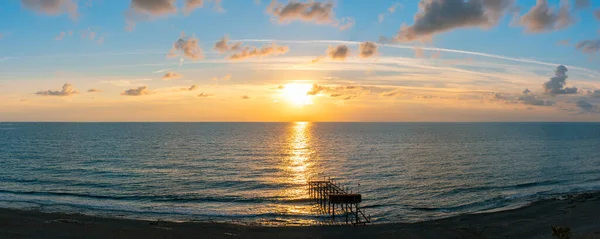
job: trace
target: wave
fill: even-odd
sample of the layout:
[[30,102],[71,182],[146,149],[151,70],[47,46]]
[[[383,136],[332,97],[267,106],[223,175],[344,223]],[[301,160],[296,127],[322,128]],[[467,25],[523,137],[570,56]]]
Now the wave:
[[20,191],[0,190],[0,195],[3,194],[26,195],[48,197],[68,197],[94,199],[106,200],[129,201],[152,202],[169,202],[182,203],[191,202],[195,203],[210,202],[239,203],[303,203],[313,201],[309,198],[295,198],[291,199],[277,196],[271,197],[263,197],[249,198],[238,196],[202,196],[195,194],[171,195],[100,195],[76,193],[64,192],[31,191]]
[[455,188],[449,191],[438,194],[438,196],[447,196],[468,193],[487,191],[491,191],[511,189],[516,189],[531,188],[541,186],[548,186],[555,185],[568,182],[564,180],[548,180],[546,181],[534,182],[522,183],[513,185],[495,186],[485,186],[465,188]]

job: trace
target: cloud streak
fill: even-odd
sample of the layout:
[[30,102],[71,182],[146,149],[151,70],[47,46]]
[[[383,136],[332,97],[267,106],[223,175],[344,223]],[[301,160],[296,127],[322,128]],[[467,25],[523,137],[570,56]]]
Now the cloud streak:
[[[559,65],[556,63],[546,62],[542,61],[520,58],[511,57],[500,55],[469,51],[450,49],[445,48],[425,47],[419,47],[424,50],[444,52],[478,56],[502,60],[533,64],[550,66],[554,66]],[[362,43],[358,41],[325,40],[288,40],[266,39],[240,39],[236,41],[247,42],[276,42],[292,44],[339,44],[358,45]],[[414,46],[407,45],[391,44],[377,44],[381,47],[388,48],[405,49],[414,50]],[[584,71],[593,74],[600,74],[600,72],[592,70],[587,68],[570,65],[563,65],[571,69],[575,69]]]

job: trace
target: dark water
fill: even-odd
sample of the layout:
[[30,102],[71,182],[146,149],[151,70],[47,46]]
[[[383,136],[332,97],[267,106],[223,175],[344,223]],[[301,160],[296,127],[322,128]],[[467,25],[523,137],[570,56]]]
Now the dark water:
[[363,194],[365,210],[378,222],[420,221],[460,214],[511,208],[544,198],[570,193],[600,189],[600,124],[583,123],[175,123],[2,123],[0,129],[0,207],[29,208],[53,212],[76,212],[94,215],[149,219],[178,220],[203,220],[305,224],[324,220],[324,216],[316,216],[316,208],[307,198],[305,182],[311,177],[331,176]]

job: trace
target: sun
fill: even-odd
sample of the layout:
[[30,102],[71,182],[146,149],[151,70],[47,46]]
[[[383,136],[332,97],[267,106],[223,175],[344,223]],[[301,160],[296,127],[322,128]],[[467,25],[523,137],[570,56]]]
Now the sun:
[[296,106],[303,106],[307,105],[312,104],[312,98],[307,94],[311,89],[313,85],[307,84],[292,83],[284,85],[283,94],[284,99],[289,103]]

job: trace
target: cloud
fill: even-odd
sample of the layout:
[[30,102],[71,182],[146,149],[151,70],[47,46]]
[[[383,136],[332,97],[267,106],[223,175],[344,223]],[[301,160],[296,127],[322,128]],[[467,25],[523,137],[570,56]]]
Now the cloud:
[[483,93],[483,98],[485,101],[500,102],[506,102],[507,98],[506,96],[501,93],[495,92],[485,92],[487,93]]
[[315,58],[316,59],[311,60],[311,64],[315,64],[321,61],[324,57],[323,56],[319,56]]
[[574,20],[570,13],[570,8],[568,0],[561,0],[561,4],[557,11],[549,7],[548,0],[537,0],[536,5],[530,9],[527,13],[520,18],[519,23],[525,27],[525,31],[531,33],[538,33],[547,31],[558,30],[566,28],[573,24]]
[[160,16],[176,13],[177,9],[175,5],[175,0],[131,0],[129,10],[125,13],[127,24],[126,30],[133,30],[136,21],[145,20],[151,19],[155,17]]
[[186,91],[194,91],[198,89],[199,87],[196,85],[192,85],[192,86],[184,88],[181,88],[181,90]]
[[559,66],[558,66],[555,72],[555,76],[550,79],[549,81],[544,83],[543,86],[544,92],[551,95],[566,94],[576,94],[578,89],[574,87],[570,88],[565,88],[566,80],[569,77],[565,74],[568,70],[565,66],[561,65]]
[[245,100],[250,99],[250,97],[246,95],[242,96],[241,98]]
[[528,94],[526,94],[521,96],[517,99],[520,101],[522,101],[522,103],[526,105],[545,106],[551,106],[555,104],[553,101],[547,100],[538,99],[536,96]]
[[178,79],[182,77],[182,75],[178,73],[170,71],[166,73],[165,74],[162,78],[164,80],[169,80]]
[[600,21],[600,9],[598,9],[594,11],[594,15],[596,19]]
[[570,41],[568,40],[562,40],[558,42],[557,41],[557,45],[561,45],[568,46],[570,45]]
[[394,38],[395,41],[406,42],[431,38],[433,35],[459,28],[473,27],[488,28],[495,26],[503,15],[513,6],[515,0],[473,0],[469,1],[461,0],[421,0],[419,4],[419,11],[414,17],[414,24],[411,26],[402,26],[399,32]]
[[103,91],[102,90],[94,88],[90,89],[86,92],[94,93],[98,93]]
[[224,36],[222,39],[215,43],[214,48],[214,49],[220,53],[223,53],[231,51],[236,51],[241,49],[241,42],[229,44],[228,43],[229,40],[227,36]]
[[[388,12],[391,14],[395,13],[397,8],[400,7],[402,7],[402,5],[398,3],[395,3],[387,9],[387,13]],[[386,13],[385,12],[378,15],[378,19],[380,23],[383,22]]]
[[57,36],[56,35],[55,40],[59,41],[63,39],[66,35],[66,32],[62,32]]
[[320,86],[316,84],[313,84],[312,88],[307,92],[307,95],[316,95],[325,90],[326,90],[326,87]]
[[181,55],[181,56],[189,58],[193,60],[202,59],[203,57],[203,51],[198,44],[199,40],[195,37],[186,37],[183,31],[179,39],[173,43],[173,46],[168,55],[172,57],[177,56],[178,51]]
[[40,13],[48,15],[57,16],[63,14],[68,14],[70,19],[77,20],[79,15],[78,10],[78,6],[76,1],[70,0],[21,0],[21,4],[26,8],[34,11]]
[[415,57],[418,58],[423,58],[424,56],[424,52],[422,48],[415,46],[414,49],[415,53]]
[[220,5],[221,1],[221,0],[185,0],[185,3],[183,9],[183,14],[188,15],[196,9],[198,8],[202,8],[206,2],[210,2],[212,1],[214,4],[214,9],[217,11],[224,11]]
[[289,1],[287,5],[278,4],[277,0],[272,0],[271,4],[268,7],[267,12],[272,14],[280,23],[293,21],[296,20],[300,20],[310,22],[314,22],[320,24],[327,24],[335,22],[335,14],[333,11],[333,3],[305,2]]
[[334,93],[329,96],[331,97],[339,97],[344,95],[340,93],[339,93]]
[[372,42],[364,42],[359,45],[359,56],[362,58],[368,58],[372,56],[376,56],[378,53],[378,45]]
[[576,102],[576,106],[583,110],[584,111],[590,112],[594,111],[597,107],[597,106],[590,103],[585,100],[581,99]]
[[151,79],[131,79],[129,80],[115,80],[101,81],[104,83],[108,83],[114,86],[121,87],[136,87],[142,85],[142,82],[149,81],[153,80]]
[[212,80],[215,81],[227,81],[231,79],[232,78],[232,74],[228,74],[220,78],[218,77],[213,77]]
[[73,88],[71,84],[66,83],[62,86],[62,90],[58,91],[49,90],[41,91],[36,92],[35,94],[39,95],[48,96],[70,96],[76,94],[80,93],[79,92]]
[[400,7],[402,8],[403,6],[399,3],[395,3],[390,7],[388,8],[388,12],[391,13],[395,13],[397,8]]
[[384,97],[390,97],[395,96],[400,94],[401,93],[397,90],[393,90],[395,91],[382,92],[380,95]]
[[[130,8],[135,12],[152,15],[161,15],[174,13],[178,10],[175,5],[175,0],[131,0]],[[194,2],[196,1],[191,1]]]
[[103,44],[104,40],[104,37],[102,37],[96,38],[97,35],[98,34],[90,29],[87,29],[83,31],[81,37],[83,38],[81,39],[86,39],[86,38],[90,40],[90,41],[94,41],[99,44]]
[[140,86],[142,87],[134,88],[130,89],[125,91],[121,93],[121,95],[130,96],[139,96],[152,94],[152,92],[148,90],[148,87],[146,86]]
[[326,52],[326,54],[328,57],[334,60],[346,60],[350,52],[349,48],[345,45],[339,45],[335,47],[329,46]]
[[204,98],[214,96],[213,94],[207,94],[203,92],[201,93],[196,97],[199,97]]
[[344,18],[339,22],[338,27],[342,31],[346,30],[354,26],[356,22],[353,18]]
[[255,47],[246,46],[243,50],[228,57],[228,59],[233,60],[241,60],[254,57],[262,57],[275,56],[285,54],[289,51],[289,46],[281,46],[274,44],[266,45],[259,49]]
[[595,91],[589,91],[588,94],[590,97],[596,98],[600,98],[600,90],[593,90]]
[[184,11],[184,14],[189,15],[193,10],[197,8],[201,8],[204,4],[204,0],[186,0],[185,3],[183,11]]
[[354,20],[351,18],[345,18],[341,20],[337,20],[335,16],[334,7],[333,3],[325,3],[309,1],[307,2],[302,2],[294,0],[290,0],[286,5],[281,4],[276,0],[272,0],[270,5],[267,8],[267,13],[271,14],[280,24],[295,21],[301,21],[310,22],[318,24],[325,24],[338,27],[343,30],[354,25]]
[[589,53],[590,54],[600,52],[600,39],[596,40],[586,40],[579,42],[576,46],[576,48],[585,53]]
[[575,0],[575,9],[582,9],[586,8],[590,6],[590,0]]
[[379,23],[383,22],[385,17],[385,13],[382,13],[378,15],[378,19]]

